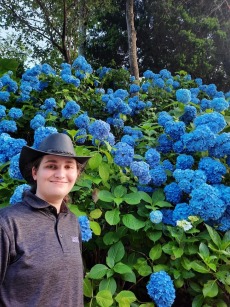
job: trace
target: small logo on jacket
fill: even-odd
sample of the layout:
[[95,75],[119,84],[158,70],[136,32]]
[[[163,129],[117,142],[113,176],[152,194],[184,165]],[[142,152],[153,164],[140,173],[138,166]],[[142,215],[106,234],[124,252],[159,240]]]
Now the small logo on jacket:
[[79,243],[79,241],[78,237],[76,237],[72,236],[72,242],[77,243]]

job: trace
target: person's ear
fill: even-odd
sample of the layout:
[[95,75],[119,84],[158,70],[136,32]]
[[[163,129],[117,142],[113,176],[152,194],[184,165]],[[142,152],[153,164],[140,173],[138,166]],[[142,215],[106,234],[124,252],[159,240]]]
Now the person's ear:
[[37,176],[37,169],[34,167],[32,167],[32,174],[33,180],[35,180],[36,182]]

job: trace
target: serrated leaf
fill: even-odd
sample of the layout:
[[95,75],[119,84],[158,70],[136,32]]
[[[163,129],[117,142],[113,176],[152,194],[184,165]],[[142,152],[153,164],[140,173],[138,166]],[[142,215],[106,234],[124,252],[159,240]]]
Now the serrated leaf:
[[106,275],[107,271],[108,271],[108,267],[102,264],[98,264],[94,265],[91,269],[89,273],[89,277],[93,279],[99,279]]
[[114,196],[117,198],[122,198],[123,196],[127,194],[127,188],[123,187],[125,186],[119,185],[117,186],[116,186],[113,192]]
[[94,169],[98,168],[102,161],[102,157],[100,153],[96,153],[89,159],[88,164],[91,169]]
[[132,270],[131,272],[123,274],[122,275],[122,279],[125,281],[127,281],[135,284],[136,282],[136,276],[134,272]]
[[107,182],[109,178],[110,174],[110,166],[106,163],[102,162],[99,166],[99,174],[102,179],[103,182]]
[[134,230],[138,230],[144,227],[145,226],[145,222],[142,221],[136,218],[131,214],[127,214],[123,216],[122,221],[127,228]]
[[105,202],[113,202],[114,197],[113,197],[112,193],[106,190],[101,190],[100,192],[99,190],[98,197],[99,199]]
[[219,249],[221,245],[221,240],[220,236],[217,232],[216,230],[215,230],[210,226],[206,224],[205,225],[213,242]]
[[119,262],[124,257],[125,253],[125,251],[123,243],[120,241],[118,242],[112,246],[110,248],[108,251],[108,256],[113,259],[115,263]]
[[205,285],[204,283],[203,292],[204,297],[213,297],[217,296],[218,292],[218,284],[217,286],[216,280],[212,280],[208,281]]
[[116,263],[116,264],[113,268],[113,269],[116,273],[123,274],[129,273],[132,272],[132,269],[127,265],[123,263],[119,262],[120,263]]
[[202,262],[198,261],[192,261],[191,264],[191,268],[195,271],[201,273],[205,273],[205,274],[210,272],[210,271]]
[[153,261],[159,259],[161,257],[162,253],[162,249],[160,244],[155,245],[153,248],[152,247],[149,253],[149,256]]
[[94,234],[98,236],[101,234],[101,227],[99,223],[95,221],[90,221],[89,224],[90,222],[90,227]]
[[130,193],[125,195],[123,198],[125,202],[131,205],[139,204],[141,200],[141,198],[138,192],[133,192],[135,193]]
[[112,210],[110,210],[105,213],[105,218],[108,224],[111,225],[117,225],[120,221],[120,212],[118,208]]
[[119,293],[115,298],[115,299],[119,304],[120,307],[130,307],[130,304],[136,301],[136,297],[134,293],[130,291],[122,290],[124,291],[119,292]]
[[90,212],[90,217],[94,219],[97,219],[101,217],[102,213],[102,211],[100,209],[96,209]]
[[84,296],[91,298],[93,295],[93,289],[92,284],[90,280],[86,278],[84,278],[83,283],[83,290]]
[[102,307],[109,307],[113,304],[113,300],[111,292],[108,290],[102,290],[98,292],[96,296],[96,300],[98,305]]
[[106,290],[110,291],[110,292],[113,296],[116,291],[117,287],[117,285],[115,279],[113,277],[109,277],[111,278],[104,279],[100,282],[99,287],[99,291]]
[[139,190],[139,194],[141,198],[141,199],[150,204],[152,204],[152,199],[146,192],[140,191]]

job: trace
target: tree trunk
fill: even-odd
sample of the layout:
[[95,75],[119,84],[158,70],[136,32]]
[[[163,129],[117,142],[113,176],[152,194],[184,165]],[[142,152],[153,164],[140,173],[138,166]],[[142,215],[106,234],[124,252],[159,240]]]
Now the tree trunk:
[[132,76],[135,76],[136,80],[139,80],[139,71],[137,57],[136,37],[136,33],[134,23],[134,0],[126,0],[126,19],[128,36],[129,56],[130,72]]

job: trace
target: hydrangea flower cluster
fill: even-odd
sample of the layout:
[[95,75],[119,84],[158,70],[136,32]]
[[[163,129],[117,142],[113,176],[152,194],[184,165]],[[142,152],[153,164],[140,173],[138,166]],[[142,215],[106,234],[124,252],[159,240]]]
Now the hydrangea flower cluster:
[[169,275],[164,271],[160,271],[151,274],[150,279],[147,285],[147,288],[148,294],[158,307],[171,307],[175,299],[175,289],[172,281]]
[[90,224],[88,219],[87,216],[79,216],[78,219],[80,226],[81,234],[83,243],[84,242],[88,242],[92,237],[92,230],[90,228]]

